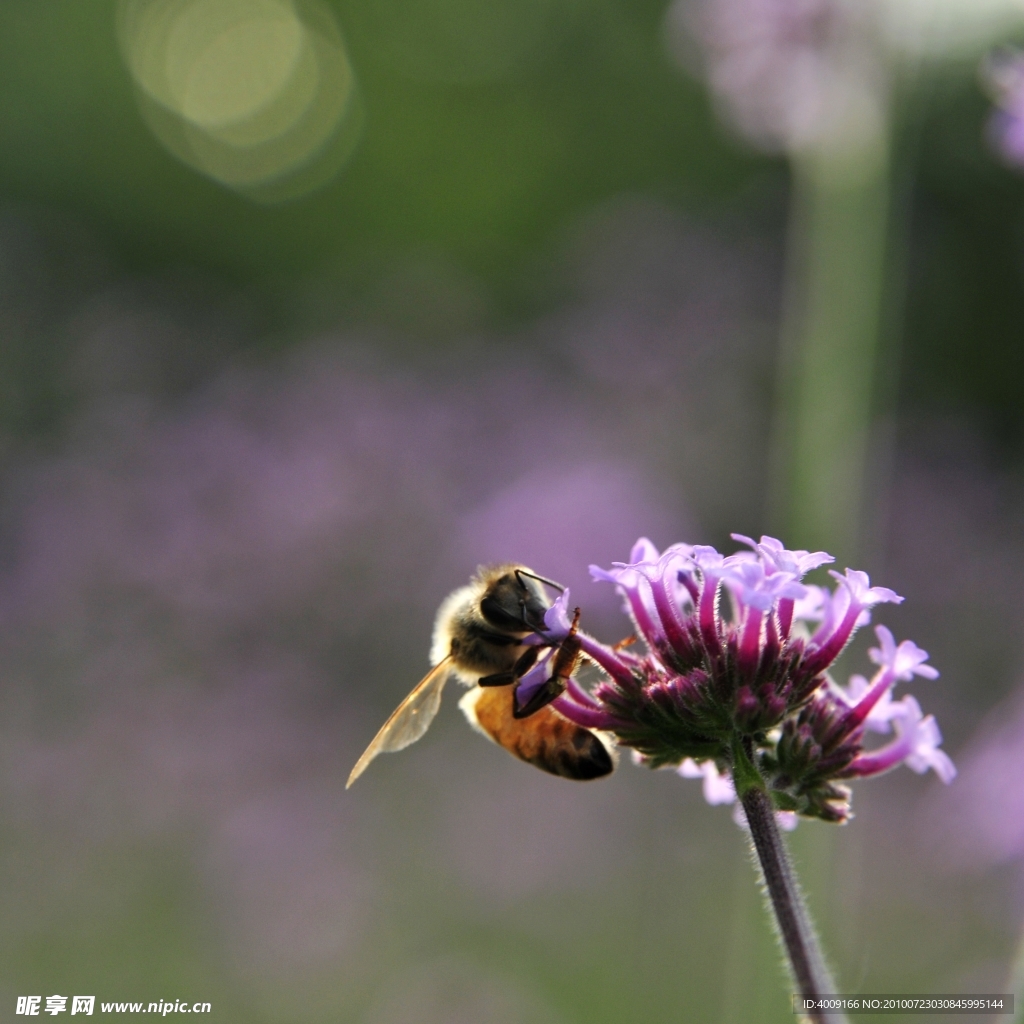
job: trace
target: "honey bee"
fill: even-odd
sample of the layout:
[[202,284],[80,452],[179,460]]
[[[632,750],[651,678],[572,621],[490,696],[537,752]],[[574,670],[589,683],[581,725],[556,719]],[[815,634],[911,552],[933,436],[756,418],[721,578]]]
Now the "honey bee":
[[352,769],[345,788],[349,788],[378,754],[401,750],[420,739],[436,716],[446,680],[452,675],[471,688],[459,703],[473,727],[515,756],[551,774],[583,781],[608,775],[615,767],[611,750],[597,733],[570,721],[548,706],[564,689],[581,656],[576,633],[580,612],[577,608],[569,635],[556,646],[550,659],[551,677],[523,705],[518,704],[518,681],[536,663],[542,647],[522,643],[529,634],[546,632],[544,616],[550,604],[543,587],[564,588],[515,563],[480,568],[471,583],[451,593],[440,606],[435,621],[430,657],[432,668],[392,713]]

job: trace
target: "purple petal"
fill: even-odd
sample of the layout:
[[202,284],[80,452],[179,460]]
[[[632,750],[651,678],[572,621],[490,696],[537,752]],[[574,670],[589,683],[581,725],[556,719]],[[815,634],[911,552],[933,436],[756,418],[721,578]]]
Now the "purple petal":
[[873,662],[891,671],[896,679],[908,681],[915,675],[931,679],[937,678],[939,674],[935,668],[924,663],[928,660],[928,653],[908,639],[896,645],[892,633],[884,625],[878,625],[875,630],[881,644],[881,648],[870,648],[868,654]]
[[805,596],[806,588],[795,580],[792,574],[784,572],[776,572],[768,575],[764,566],[760,562],[744,561],[729,565],[723,580],[741,603],[764,612],[770,610],[776,601],[785,598],[796,599]]
[[834,557],[824,551],[810,552],[803,550],[786,550],[778,539],[763,534],[759,542],[754,542],[751,538],[738,534],[731,534],[732,538],[751,547],[759,555],[769,572],[787,572],[799,579],[808,572],[824,564],[834,562]]
[[901,603],[905,599],[888,588],[880,587],[871,587],[868,574],[862,571],[847,568],[844,576],[831,569],[830,574],[849,591],[852,600],[864,608],[869,608],[881,602]]
[[707,545],[694,545],[690,557],[700,570],[706,574],[720,575],[725,562],[725,557],[712,547]]
[[527,672],[520,680],[515,692],[516,703],[520,707],[524,707],[540,689],[544,687],[550,677],[550,650],[541,657],[536,665]]
[[650,540],[645,537],[641,537],[636,542],[631,549],[629,561],[632,564],[657,561],[659,554],[658,550]]
[[793,614],[793,618],[804,621],[819,622],[827,616],[827,600],[831,598],[831,592],[815,585],[806,585],[806,595],[795,602]]
[[570,592],[567,587],[546,611],[544,618],[547,632],[552,638],[560,640],[569,635],[572,625],[568,610]]

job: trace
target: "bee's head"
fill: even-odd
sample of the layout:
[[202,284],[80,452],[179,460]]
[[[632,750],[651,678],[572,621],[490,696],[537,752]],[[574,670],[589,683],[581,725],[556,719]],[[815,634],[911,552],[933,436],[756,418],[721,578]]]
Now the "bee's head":
[[490,625],[506,633],[525,633],[545,629],[544,615],[550,604],[544,591],[542,582],[529,570],[524,567],[511,565],[492,570],[492,578],[482,577],[486,582],[484,593],[480,603],[481,614]]

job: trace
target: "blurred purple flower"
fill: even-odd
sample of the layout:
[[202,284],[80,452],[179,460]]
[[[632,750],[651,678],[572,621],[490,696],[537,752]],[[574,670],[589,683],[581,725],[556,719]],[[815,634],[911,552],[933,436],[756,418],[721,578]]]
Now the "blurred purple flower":
[[992,52],[983,62],[981,72],[983,82],[997,107],[988,120],[987,133],[991,144],[1007,163],[1024,169],[1024,52],[1008,47],[1002,47]]
[[[644,474],[611,458],[564,460],[546,462],[521,475],[501,481],[490,496],[458,519],[454,545],[461,559],[471,564],[513,559],[532,566],[544,565],[545,574],[575,588],[588,580],[582,568],[602,551],[618,549],[632,539],[633,522],[650,518],[666,526],[670,521]],[[478,480],[496,472],[496,466],[474,468]]]
[[[799,823],[799,817],[795,812],[779,810],[775,812],[776,822],[783,831],[793,831]],[[733,805],[733,820],[740,827],[744,829],[750,829],[743,806],[741,802],[737,801]]]
[[875,40],[871,13],[858,4],[837,0],[676,0],[668,14],[669,41],[684,63],[692,63],[688,39],[697,41],[704,73],[725,119],[752,143],[770,151],[796,151],[825,142],[876,134],[883,119],[881,111],[885,76]]
[[720,770],[713,760],[706,760],[700,763],[691,758],[685,758],[676,771],[682,778],[702,778],[704,799],[711,805],[732,804],[736,799],[736,792],[729,772]]
[[1012,695],[994,709],[962,756],[962,769],[955,790],[948,793],[932,793],[922,814],[930,846],[950,865],[970,872],[985,871],[993,866],[1021,860],[1024,855],[1024,787],[1007,781],[1019,779],[1024,771],[1024,690],[1018,687]]

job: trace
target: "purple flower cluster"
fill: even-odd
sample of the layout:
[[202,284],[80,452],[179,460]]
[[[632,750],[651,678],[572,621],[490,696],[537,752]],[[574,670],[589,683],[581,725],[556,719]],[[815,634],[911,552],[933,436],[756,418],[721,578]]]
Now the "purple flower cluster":
[[[751,549],[725,557],[712,547],[677,544],[660,553],[647,538],[635,543],[629,563],[614,563],[610,571],[592,565],[592,577],[616,585],[646,650],[640,653],[606,646],[578,629],[574,634],[583,652],[607,677],[591,695],[573,682],[553,704],[563,715],[585,726],[609,731],[650,767],[677,765],[684,776],[702,777],[710,803],[733,802],[738,770],[755,767],[780,811],[842,823],[849,818],[849,791],[843,781],[880,774],[904,763],[919,773],[932,767],[945,783],[955,776],[955,766],[939,747],[941,736],[933,716],[924,717],[914,697],[892,698],[893,687],[914,677],[936,678],[926,653],[909,640],[897,644],[887,627],[875,627],[880,646],[868,652],[879,669],[870,681],[856,674],[843,689],[827,673],[858,628],[869,621],[872,606],[903,601],[893,590],[873,586],[861,571],[831,572],[837,583],[833,590],[802,584],[804,574],[834,560],[825,552],[788,551],[775,538],[733,536]],[[547,613],[545,643],[559,643],[574,630],[566,591]],[[892,733],[892,739],[880,747],[864,748],[868,732]]]

